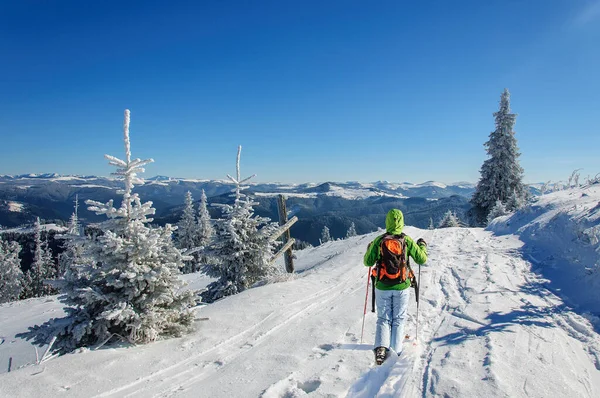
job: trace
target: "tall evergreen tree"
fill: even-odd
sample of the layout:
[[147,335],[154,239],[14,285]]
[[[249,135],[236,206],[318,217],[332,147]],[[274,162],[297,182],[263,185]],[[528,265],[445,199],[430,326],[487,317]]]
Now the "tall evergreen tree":
[[72,235],[73,236],[79,236],[83,233],[81,233],[81,228],[78,217],[78,209],[79,205],[78,196],[77,194],[76,197],[74,204],[74,212],[73,212],[68,225],[68,234]]
[[193,204],[192,192],[188,191],[185,197],[185,203],[181,219],[177,225],[177,231],[176,231],[178,246],[181,249],[192,249],[196,247],[198,242],[198,225]]
[[321,234],[321,238],[320,240],[321,244],[331,241],[332,239],[329,228],[325,225],[322,230]]
[[357,232],[355,226],[355,224],[356,223],[352,222],[346,234],[346,238],[352,237],[357,235]]
[[197,222],[197,245],[200,249],[198,252],[194,253],[196,260],[196,266],[191,272],[196,272],[202,265],[208,262],[206,253],[214,237],[215,233],[212,221],[207,206],[207,197],[203,189],[198,209]]
[[16,242],[5,242],[0,236],[0,304],[16,300],[19,298],[23,287],[23,274],[20,267],[20,260],[18,255],[21,250],[21,246]]
[[[487,216],[498,200],[506,205],[509,201],[511,195],[515,194],[519,200],[517,202],[526,200],[527,192],[523,182],[523,170],[519,164],[519,152],[513,128],[516,120],[516,114],[510,113],[510,93],[506,88],[501,96],[499,111],[494,113],[496,128],[490,135],[485,145],[489,158],[484,161],[480,172],[481,176],[471,202],[473,206],[473,214],[476,224],[486,223]],[[514,210],[508,207],[509,211]]]
[[78,210],[79,204],[78,199],[78,195],[76,195],[74,210],[70,219],[67,232],[67,233],[61,237],[65,240],[63,245],[64,251],[58,255],[58,271],[57,278],[64,277],[66,270],[70,268],[73,264],[79,264],[82,262],[83,250],[83,245],[85,240],[81,238],[82,230],[78,217]]
[[87,238],[84,260],[81,264],[74,264],[67,270],[63,287],[64,294],[60,299],[68,306],[64,309],[68,315],[65,319],[50,322],[43,327],[38,328],[36,338],[42,341],[44,336],[58,336],[54,348],[62,352],[67,352],[81,346],[89,346],[109,339],[115,334],[133,343],[144,343],[152,341],[161,336],[180,335],[191,328],[193,317],[190,307],[195,304],[191,291],[179,291],[183,284],[179,278],[184,259],[172,242],[172,227],[168,224],[163,228],[155,228],[148,225],[155,210],[150,202],[142,203],[138,195],[132,192],[134,185],[144,183],[136,174],[144,171],[143,166],[154,160],[131,159],[129,132],[130,112],[126,109],[124,125],[126,161],[105,154],[110,164],[117,167],[116,176],[123,179],[125,187],[117,192],[123,195],[120,208],[113,207],[113,199],[106,203],[88,200],[89,210],[106,215],[109,219],[99,224],[102,234]]
[[34,243],[35,247],[34,252],[33,262],[30,268],[25,275],[24,282],[24,287],[22,293],[22,298],[39,297],[55,293],[55,290],[46,282],[55,277],[56,271],[55,267],[48,244],[46,239],[42,239],[41,226],[39,217],[37,217],[34,226]]
[[[188,191],[185,197],[185,203],[181,218],[177,226],[176,232],[178,248],[184,252],[198,248],[198,225],[193,204],[192,192]],[[194,271],[198,258],[198,253],[196,252],[185,261],[185,267],[182,269],[183,273],[190,273]]]
[[225,217],[216,221],[215,238],[208,252],[210,259],[203,269],[206,274],[217,279],[208,286],[206,291],[202,293],[203,301],[210,303],[223,297],[236,294],[249,288],[256,283],[280,272],[270,261],[275,243],[270,238],[278,227],[277,223],[272,223],[269,219],[254,215],[253,206],[258,205],[241,191],[246,188],[242,185],[255,176],[251,176],[242,180],[240,174],[240,161],[241,147],[239,145],[236,164],[237,178],[226,175],[235,184],[233,205],[224,204],[220,205]]
[[207,206],[207,197],[204,190],[202,190],[201,200],[199,205],[198,212],[198,244],[201,246],[207,246],[214,235],[214,229],[210,215]]

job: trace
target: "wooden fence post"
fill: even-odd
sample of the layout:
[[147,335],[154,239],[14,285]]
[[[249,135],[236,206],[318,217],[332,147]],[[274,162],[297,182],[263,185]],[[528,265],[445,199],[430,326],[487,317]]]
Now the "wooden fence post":
[[[283,195],[278,195],[279,226],[285,225],[288,221],[286,208],[285,199]],[[289,273],[294,273],[293,257],[292,250],[291,246],[285,251],[284,255],[286,271]],[[289,228],[283,234],[284,239],[283,241],[285,246],[291,239],[291,236]]]

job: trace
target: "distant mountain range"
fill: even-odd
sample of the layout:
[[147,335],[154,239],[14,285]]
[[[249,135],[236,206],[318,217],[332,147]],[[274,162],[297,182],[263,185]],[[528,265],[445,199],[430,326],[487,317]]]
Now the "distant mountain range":
[[[334,237],[343,237],[351,222],[355,222],[358,233],[365,233],[383,226],[385,214],[389,208],[398,207],[406,213],[407,223],[426,228],[431,217],[436,223],[447,209],[455,210],[460,217],[470,208],[468,201],[474,191],[474,184],[466,183],[446,184],[430,181],[420,184],[378,181],[371,183],[347,182],[333,182],[294,184],[272,183],[251,183],[246,192],[253,195],[259,204],[255,209],[257,214],[276,220],[277,210],[275,197],[280,194],[287,196],[288,208],[298,216],[300,220],[291,232],[297,232],[298,238],[316,244],[324,224],[329,227]],[[120,196],[115,192],[123,186],[120,180],[104,177],[49,174],[0,175],[0,226],[12,227],[30,223],[37,217],[53,222],[60,220],[67,221],[73,212],[75,197],[79,198],[79,217],[85,223],[96,222],[105,219],[87,210],[84,201],[90,199],[105,202],[113,198],[118,203]],[[152,201],[156,211],[155,223],[178,222],[186,191],[190,191],[195,200],[199,200],[203,189],[211,203],[223,203],[231,200],[229,194],[234,187],[230,182],[223,180],[205,180],[172,178],[164,176],[157,176],[147,179],[145,184],[134,189],[144,201]],[[211,213],[215,219],[220,216],[218,209],[211,207]]]

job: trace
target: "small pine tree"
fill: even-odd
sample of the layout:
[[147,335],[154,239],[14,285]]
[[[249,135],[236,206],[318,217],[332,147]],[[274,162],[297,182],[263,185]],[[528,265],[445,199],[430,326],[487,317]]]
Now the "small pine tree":
[[239,145],[236,164],[237,178],[226,175],[235,184],[233,205],[220,204],[224,217],[216,221],[215,238],[208,252],[209,261],[203,268],[204,272],[217,280],[211,283],[202,294],[203,302],[213,302],[223,297],[239,293],[249,288],[256,283],[280,272],[270,261],[275,243],[270,238],[278,227],[277,223],[272,223],[269,219],[254,215],[253,205],[258,205],[241,191],[246,188],[242,185],[255,176],[251,176],[242,180],[240,174],[240,163],[241,147]]
[[[524,207],[526,202],[526,200],[515,192],[513,192],[510,196],[505,206],[505,210],[507,213],[510,212],[516,211]],[[497,205],[495,204],[494,208]]]
[[309,242],[303,241],[299,239],[295,239],[295,241],[293,245],[293,250],[302,250],[313,247]]
[[[185,203],[181,218],[177,226],[176,234],[177,238],[178,248],[182,250],[183,252],[197,248],[198,244],[198,225],[195,214],[192,195],[190,191],[187,191],[185,198]],[[186,260],[183,270],[184,273],[192,273],[195,269],[195,264],[197,261],[197,253],[194,253],[193,257],[190,257],[190,260]]]
[[16,242],[4,242],[0,236],[0,304],[16,300],[19,298],[23,287],[23,274],[20,267],[20,260],[18,255],[21,250],[21,246]]
[[438,227],[439,228],[459,227],[460,225],[459,221],[456,215],[450,210],[448,210],[439,224]]
[[581,169],[578,169],[574,170],[568,179],[568,183],[567,184],[569,188],[573,187],[577,187],[579,186],[580,170],[583,170]]
[[198,209],[196,229],[196,250],[193,254],[195,259],[194,266],[191,272],[196,272],[202,268],[202,264],[206,264],[208,262],[206,253],[211,243],[215,233],[212,220],[211,220],[207,205],[207,198],[203,189]]
[[114,208],[112,199],[106,203],[88,200],[89,210],[108,216],[107,220],[98,225],[103,233],[87,239],[82,263],[72,265],[66,272],[61,301],[66,304],[67,318],[54,320],[32,330],[38,342],[53,335],[58,337],[53,347],[60,352],[68,352],[78,347],[93,345],[109,339],[115,334],[133,343],[145,343],[153,341],[162,336],[180,335],[192,327],[193,315],[189,308],[195,304],[192,291],[179,291],[183,284],[179,277],[184,258],[172,243],[173,228],[168,224],[164,227],[155,228],[148,225],[152,220],[149,216],[155,213],[151,202],[142,203],[138,195],[132,193],[135,184],[144,183],[136,174],[144,171],[143,166],[154,160],[131,159],[129,132],[129,110],[126,110],[124,123],[125,161],[105,154],[110,164],[118,168],[115,175],[123,179],[125,187],[117,192],[123,195],[120,208]]
[[490,134],[489,139],[485,144],[489,159],[485,160],[481,168],[481,176],[472,199],[474,221],[478,224],[483,224],[486,220],[489,213],[498,199],[507,204],[511,194],[515,193],[520,201],[525,201],[528,196],[523,180],[523,170],[519,163],[519,152],[513,128],[516,120],[516,115],[510,112],[510,93],[506,88],[501,97],[499,111],[494,113],[496,129]]
[[320,241],[322,245],[323,244],[332,240],[332,237],[331,237],[329,228],[326,226],[324,226],[321,233],[321,237]]
[[185,203],[181,218],[178,224],[176,234],[179,249],[192,249],[197,246],[198,226],[196,219],[192,195],[190,191],[187,191],[185,198]]
[[74,236],[80,236],[82,235],[81,228],[78,217],[78,210],[79,204],[78,199],[78,195],[76,195],[76,198],[74,202],[74,212],[73,212],[68,224],[68,234]]
[[25,275],[24,280],[24,286],[22,293],[22,298],[41,297],[47,295],[56,293],[55,289],[50,286],[46,282],[54,278],[56,273],[50,250],[46,239],[42,239],[40,219],[37,216],[34,226],[34,244],[35,246],[33,262],[30,268]]
[[507,211],[503,203],[498,199],[496,202],[495,206],[493,207],[488,215],[488,225],[494,218],[499,217],[507,214]]
[[352,222],[346,234],[346,238],[349,238],[357,235],[357,232],[355,227],[355,223],[353,222]]
[[540,189],[541,195],[543,195],[548,192],[549,192],[549,188],[551,184],[551,181],[550,181],[543,183]]
[[433,222],[433,218],[431,217],[430,216],[428,229],[431,230],[435,229],[434,223]]
[[75,209],[69,221],[67,233],[63,237],[65,241],[64,245],[63,243],[64,251],[58,255],[58,269],[57,278],[64,277],[66,270],[70,268],[74,264],[78,264],[82,262],[83,250],[83,245],[84,239],[81,239],[82,231],[78,218],[78,195],[76,195],[75,205]]
[[199,205],[198,212],[198,236],[197,241],[200,246],[206,246],[210,241],[214,235],[214,230],[213,226],[207,206],[207,197],[204,190],[202,190],[201,200]]

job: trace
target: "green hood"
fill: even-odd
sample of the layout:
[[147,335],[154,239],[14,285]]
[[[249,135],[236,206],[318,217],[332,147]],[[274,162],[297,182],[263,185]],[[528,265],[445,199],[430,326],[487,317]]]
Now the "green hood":
[[387,213],[386,220],[386,231],[391,234],[397,235],[401,234],[404,226],[404,220],[402,211],[397,209],[392,209]]

